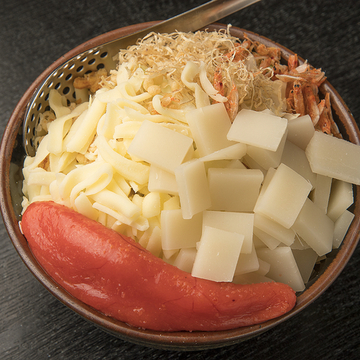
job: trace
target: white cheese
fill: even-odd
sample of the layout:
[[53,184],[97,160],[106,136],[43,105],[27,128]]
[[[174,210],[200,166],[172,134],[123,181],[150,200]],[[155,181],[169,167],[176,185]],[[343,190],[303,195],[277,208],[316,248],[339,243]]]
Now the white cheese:
[[201,239],[192,270],[192,276],[219,282],[221,281],[230,282],[233,280],[234,274],[240,253],[244,237],[243,235],[206,226],[203,231]]
[[264,177],[261,171],[256,169],[210,168],[208,171],[208,176],[211,200],[211,210],[216,210],[246,212],[252,211],[259,195],[260,187]]
[[288,229],[292,226],[298,215],[312,187],[312,186],[308,181],[284,164],[280,164],[273,175],[266,189],[258,200],[255,207],[255,212],[271,219],[277,222],[284,227]]
[[306,154],[313,172],[357,185],[360,185],[360,168],[359,164],[360,152],[360,146],[345,140],[341,139],[316,131],[309,143],[306,149]]
[[137,157],[149,163],[172,173],[174,173],[176,167],[177,167],[185,161],[190,160],[193,154],[193,139],[177,132],[169,129],[159,124],[146,120],[145,120],[132,141],[128,149],[128,153]]
[[276,151],[287,130],[288,121],[287,119],[272,115],[267,113],[244,109],[242,109],[235,118],[227,136],[228,140],[236,141],[273,151]]

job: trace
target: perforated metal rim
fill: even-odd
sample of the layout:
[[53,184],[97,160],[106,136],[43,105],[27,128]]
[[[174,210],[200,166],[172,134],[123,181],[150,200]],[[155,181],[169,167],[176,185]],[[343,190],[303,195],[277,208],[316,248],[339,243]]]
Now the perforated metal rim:
[[114,68],[115,63],[109,51],[105,48],[96,48],[87,51],[76,56],[66,62],[52,73],[48,77],[40,87],[34,94],[28,106],[26,119],[23,126],[23,140],[26,152],[29,156],[34,156],[38,145],[35,139],[40,135],[37,131],[41,116],[39,115],[50,109],[49,104],[49,96],[50,90],[54,89],[60,92],[70,102],[76,101],[76,96],[73,84],[74,79],[84,75],[92,71],[96,71],[103,68],[108,71]]

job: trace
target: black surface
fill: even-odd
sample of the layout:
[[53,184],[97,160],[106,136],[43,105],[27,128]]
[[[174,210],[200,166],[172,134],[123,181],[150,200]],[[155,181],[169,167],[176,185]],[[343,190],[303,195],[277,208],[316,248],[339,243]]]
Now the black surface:
[[[192,352],[163,351],[134,345],[111,336],[84,320],[67,308],[46,291],[30,273],[20,259],[12,245],[1,222],[0,235],[0,359],[232,359],[358,359],[360,355],[360,316],[359,312],[360,284],[360,245],[356,250],[343,272],[323,295],[298,315],[268,332],[240,344],[215,350]],[[0,107],[1,135],[12,111],[24,92],[43,70],[67,51],[87,40],[108,31],[124,26],[140,22],[165,19],[205,2],[193,0],[168,1],[76,0],[0,0]],[[329,80],[345,101],[356,119],[360,122],[360,93],[359,89],[360,47],[360,8],[357,0],[317,0],[307,1],[264,0],[222,21],[256,32],[280,43],[296,52],[315,66],[324,69]]]

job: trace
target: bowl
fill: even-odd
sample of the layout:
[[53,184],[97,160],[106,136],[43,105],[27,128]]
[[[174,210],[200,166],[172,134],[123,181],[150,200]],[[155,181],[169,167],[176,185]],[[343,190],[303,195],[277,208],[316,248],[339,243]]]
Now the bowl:
[[[139,329],[104,315],[69,294],[54,281],[42,268],[34,257],[25,238],[20,231],[18,223],[21,217],[21,203],[22,165],[25,153],[22,143],[22,126],[27,105],[36,89],[53,70],[65,61],[82,51],[103,43],[131,33],[152,25],[157,22],[148,22],[118,29],[101,35],[75,48],[56,61],[37,78],[21,98],[10,118],[2,138],[0,153],[0,205],[4,223],[13,244],[20,257],[30,271],[46,289],[65,305],[87,320],[109,333],[125,340],[141,345],[164,349],[177,350],[198,350],[223,347],[237,343],[258,335],[280,324],[303,310],[320,296],[334,281],[343,269],[354,251],[359,239],[360,221],[360,195],[358,187],[354,185],[354,203],[351,209],[355,215],[354,219],[340,248],[332,252],[316,266],[305,290],[297,295],[297,304],[289,313],[261,324],[224,331],[198,332],[163,332]],[[344,138],[356,144],[360,144],[360,133],[355,121],[346,105],[339,95],[329,82],[325,81],[320,88],[321,93],[330,92],[334,118]],[[232,27],[231,34],[241,39],[246,35],[252,40],[261,42],[268,46],[278,46],[282,51],[284,62],[293,53],[284,47],[264,37],[243,29]],[[210,30],[226,29],[226,25],[214,24],[206,28]]]

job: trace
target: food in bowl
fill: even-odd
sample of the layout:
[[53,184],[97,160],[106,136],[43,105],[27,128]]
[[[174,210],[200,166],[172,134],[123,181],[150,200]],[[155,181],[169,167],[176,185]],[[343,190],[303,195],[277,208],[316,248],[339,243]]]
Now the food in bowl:
[[[317,88],[325,78],[321,70],[311,68],[307,63],[298,64],[296,56],[291,57],[287,66],[280,63],[281,54],[277,48],[268,48],[247,38],[241,43],[224,31],[189,34],[151,34],[137,45],[120,51],[118,69],[105,76],[98,73],[76,81],[78,103],[66,104],[62,96],[54,91],[50,93],[50,103],[53,113],[46,113],[40,127],[44,127],[47,133],[39,142],[36,157],[26,157],[24,165],[24,219],[30,202],[48,209],[46,201],[56,202],[131,238],[156,256],[182,270],[183,276],[205,280],[220,286],[224,283],[251,284],[261,283],[262,288],[274,286],[274,281],[286,283],[289,300],[294,291],[303,291],[317,260],[339,245],[353,217],[347,209],[353,201],[351,182],[359,184],[359,167],[351,163],[360,148],[342,139],[331,116],[329,96],[317,100]],[[97,292],[91,285],[82,289],[89,295]],[[295,303],[286,299],[283,309],[290,310]],[[328,166],[321,166],[329,153],[333,154]],[[336,161],[341,152],[350,163]],[[34,222],[22,227],[26,235]],[[88,100],[88,88],[95,91]],[[266,320],[258,317],[253,324]]]

